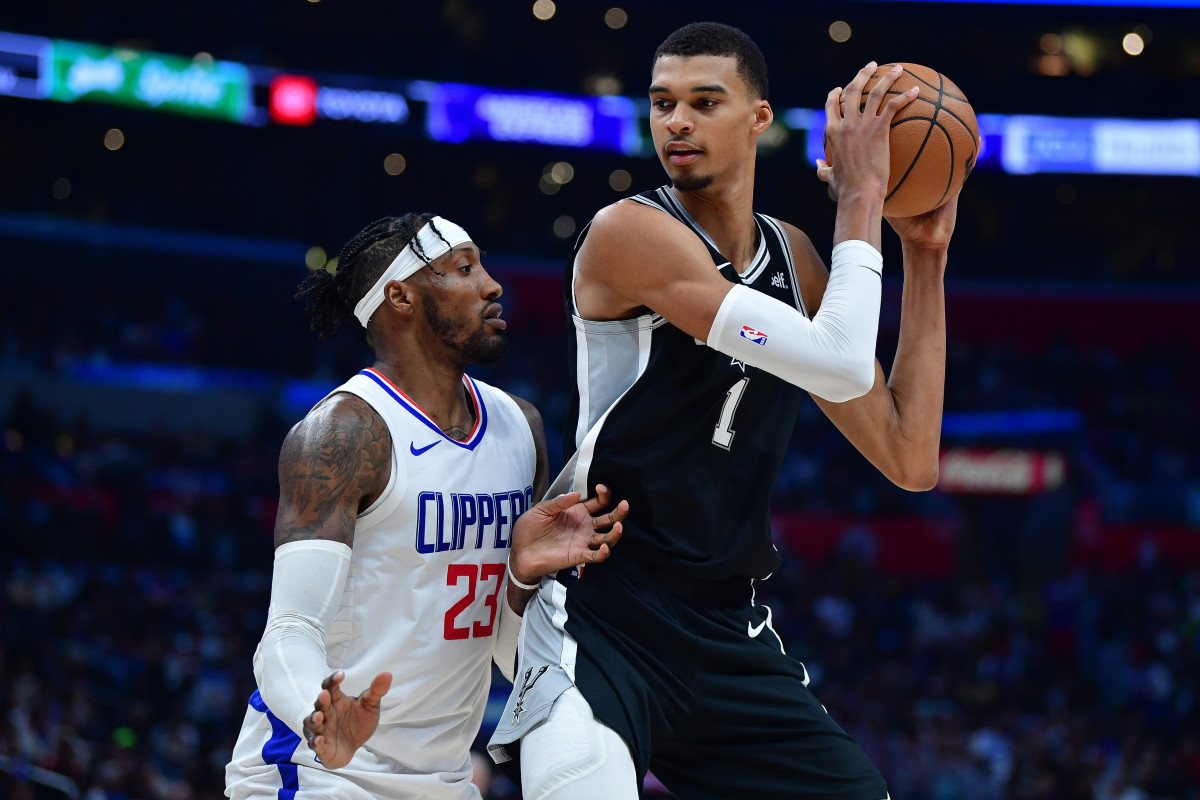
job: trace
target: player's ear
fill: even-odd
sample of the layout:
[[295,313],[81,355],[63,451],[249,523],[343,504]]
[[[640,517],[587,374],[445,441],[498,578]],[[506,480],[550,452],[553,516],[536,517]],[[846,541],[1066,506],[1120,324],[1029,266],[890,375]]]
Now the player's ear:
[[763,99],[754,104],[753,108],[754,114],[753,130],[756,135],[760,135],[766,131],[772,123],[773,119],[773,111],[769,103]]
[[396,310],[406,314],[411,314],[413,310],[413,297],[412,288],[400,281],[391,281],[385,287],[385,302]]

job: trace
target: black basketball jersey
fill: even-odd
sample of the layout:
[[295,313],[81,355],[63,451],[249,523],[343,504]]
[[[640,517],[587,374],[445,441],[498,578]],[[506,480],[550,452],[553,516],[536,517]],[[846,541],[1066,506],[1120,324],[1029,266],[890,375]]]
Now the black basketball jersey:
[[[555,484],[556,491],[589,491],[600,482],[631,504],[621,544],[608,565],[615,569],[627,568],[699,581],[721,581],[737,577],[764,578],[776,569],[780,560],[770,538],[769,501],[797,417],[802,390],[766,372],[717,352],[652,312],[626,321],[591,321],[580,318],[574,299],[575,260],[588,231],[584,228],[566,273],[564,288],[577,339],[572,361],[576,383],[564,438],[566,468]],[[730,282],[739,282],[805,312],[788,239],[779,221],[756,213],[760,247],[745,273],[740,275],[667,186],[630,198],[671,215],[691,228],[710,250],[715,268]]]

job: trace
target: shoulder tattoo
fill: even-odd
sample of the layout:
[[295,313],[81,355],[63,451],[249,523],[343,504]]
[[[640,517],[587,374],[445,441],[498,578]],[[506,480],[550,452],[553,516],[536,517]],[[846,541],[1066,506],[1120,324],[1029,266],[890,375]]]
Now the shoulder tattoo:
[[329,539],[351,545],[353,537],[354,521],[365,501],[381,491],[390,465],[391,443],[389,432],[378,414],[359,398],[347,394],[314,410],[288,435],[280,455],[279,470],[281,497],[275,532],[275,547],[288,542],[309,539]]

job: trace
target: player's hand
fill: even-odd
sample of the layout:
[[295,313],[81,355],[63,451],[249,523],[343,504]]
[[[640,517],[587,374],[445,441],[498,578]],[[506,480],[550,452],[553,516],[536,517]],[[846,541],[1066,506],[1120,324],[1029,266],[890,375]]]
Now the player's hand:
[[884,73],[864,98],[862,89],[876,70],[876,62],[869,62],[845,88],[835,88],[828,94],[825,106],[826,117],[825,140],[829,161],[818,159],[817,176],[830,186],[835,197],[840,198],[848,192],[878,192],[881,200],[886,193],[890,169],[889,137],[891,121],[897,112],[917,97],[917,89],[888,98],[886,93],[903,71],[898,65]]
[[961,188],[939,207],[924,214],[912,217],[885,217],[904,243],[911,246],[933,249],[942,249],[948,246],[955,227],[958,200]]
[[376,729],[379,721],[381,699],[391,687],[392,675],[387,672],[381,673],[372,682],[369,688],[357,697],[352,698],[343,693],[340,686],[345,677],[345,672],[339,669],[322,682],[322,689],[314,705],[315,711],[304,720],[303,729],[309,747],[315,752],[318,759],[326,768],[335,769],[347,765],[356,750],[369,739]]
[[596,496],[583,501],[580,493],[573,492],[540,502],[520,517],[514,527],[510,565],[514,578],[522,583],[533,584],[542,576],[583,564],[596,563],[606,560],[622,533],[622,521],[628,513],[628,502],[623,500],[607,513],[600,513],[613,504],[611,493],[605,485],[596,485]]

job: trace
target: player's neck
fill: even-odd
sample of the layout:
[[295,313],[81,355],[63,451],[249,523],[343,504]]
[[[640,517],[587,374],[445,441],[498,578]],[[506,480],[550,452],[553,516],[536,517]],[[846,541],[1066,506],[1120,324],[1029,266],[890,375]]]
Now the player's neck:
[[[463,380],[463,370],[461,366],[419,358],[407,359],[378,354],[373,368],[381,373],[408,397],[444,431],[454,438],[464,438],[465,433],[473,428],[475,420],[475,410],[464,389]],[[464,436],[457,435],[461,430]]]
[[753,170],[748,170],[747,177],[732,183],[714,184],[702,190],[687,192],[675,191],[676,196],[692,216],[709,235],[721,253],[730,260],[739,273],[749,266],[758,248],[758,230],[753,218]]

